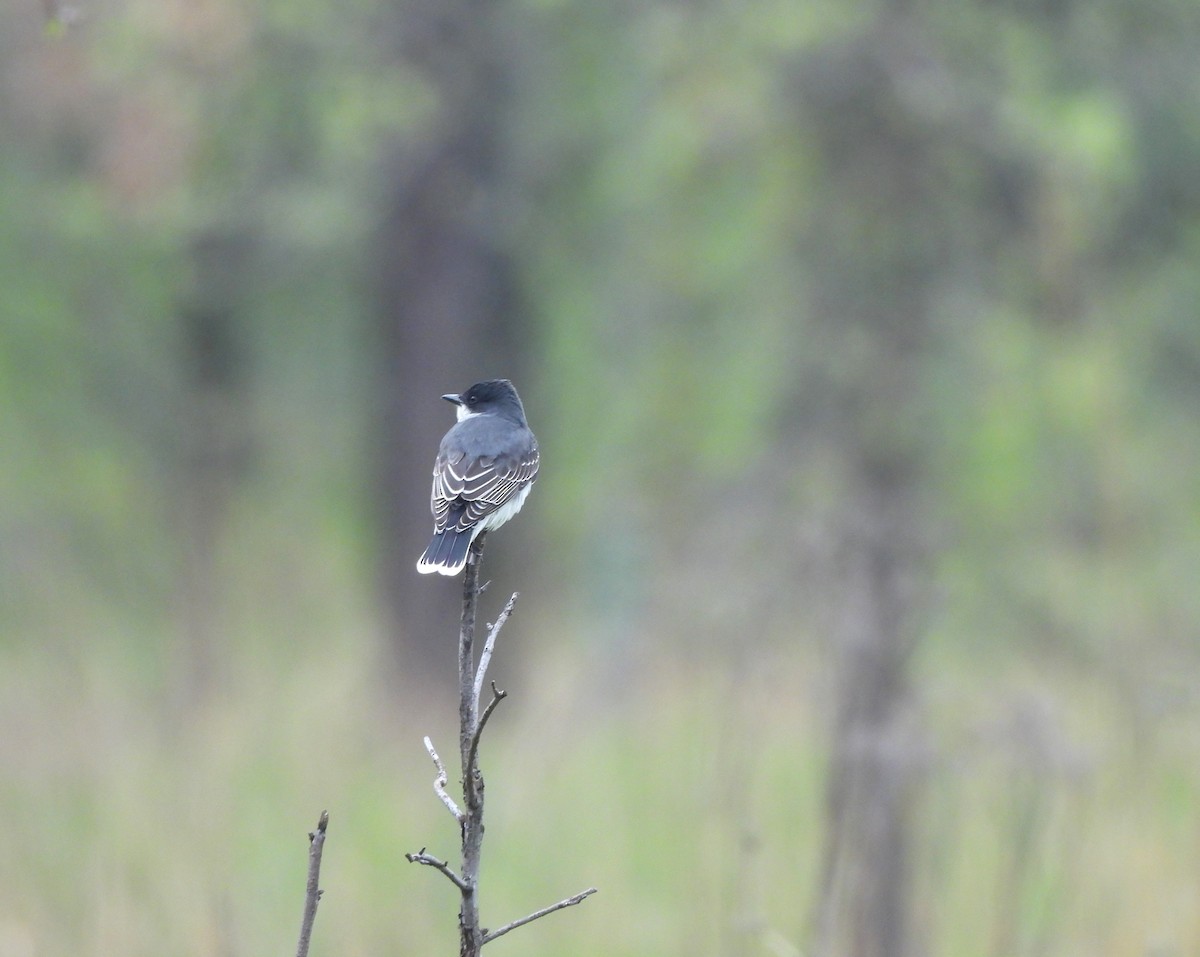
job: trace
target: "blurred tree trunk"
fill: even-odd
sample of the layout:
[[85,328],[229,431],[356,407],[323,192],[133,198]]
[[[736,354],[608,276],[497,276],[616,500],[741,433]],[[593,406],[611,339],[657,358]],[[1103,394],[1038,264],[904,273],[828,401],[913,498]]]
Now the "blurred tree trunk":
[[915,636],[914,611],[922,586],[920,530],[915,525],[915,484],[910,462],[860,460],[859,488],[851,495],[842,614],[837,641],[836,712],[829,781],[826,794],[827,822],[816,930],[815,954],[863,957],[903,957],[910,952],[910,822],[913,784],[919,753],[907,665]]
[[506,190],[502,146],[508,102],[504,42],[498,24],[506,8],[461,0],[398,2],[391,20],[399,56],[420,69],[438,103],[434,113],[411,138],[395,146],[384,167],[386,181],[382,215],[375,238],[372,268],[379,347],[378,511],[381,537],[379,571],[398,664],[407,678],[453,682],[456,610],[461,589],[455,580],[416,574],[415,564],[433,529],[428,500],[433,460],[442,434],[454,421],[450,408],[438,398],[491,375],[518,378],[511,341],[516,314],[513,268],[505,252],[499,208]]
[[935,292],[952,260],[953,227],[940,204],[945,129],[930,128],[905,95],[908,72],[928,63],[915,24],[893,14],[839,45],[830,45],[798,66],[796,77],[806,134],[820,144],[830,185],[808,230],[818,342],[828,349],[829,377],[820,400],[828,405],[826,425],[841,452],[846,478],[838,538],[843,559],[834,634],[836,660],[834,728],[826,799],[827,827],[813,931],[813,952],[821,957],[905,957],[915,951],[912,922],[911,824],[921,744],[907,667],[930,592],[928,535],[923,516],[931,435],[926,385]]
[[205,230],[194,237],[191,247],[192,282],[179,305],[185,386],[180,435],[182,461],[179,489],[182,562],[179,599],[182,638],[177,658],[176,694],[178,707],[189,709],[205,698],[224,676],[220,673],[221,595],[218,554],[221,537],[228,520],[230,498],[248,453],[249,431],[245,413],[246,357],[238,332],[251,238],[241,230]]

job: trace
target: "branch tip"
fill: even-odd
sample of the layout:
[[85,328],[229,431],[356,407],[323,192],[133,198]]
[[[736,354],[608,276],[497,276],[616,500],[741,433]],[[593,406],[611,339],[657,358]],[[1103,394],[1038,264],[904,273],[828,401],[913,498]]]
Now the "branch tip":
[[450,868],[447,862],[429,854],[423,849],[415,854],[406,852],[405,857],[408,862],[429,866],[439,871],[461,891],[465,893],[470,891],[471,885]]
[[319,818],[317,828],[308,834],[310,845],[308,854],[309,862],[306,886],[305,904],[297,950],[297,957],[307,957],[318,904],[323,895],[319,885],[321,859],[328,825],[328,810],[323,810]]
[[501,630],[514,609],[519,593],[514,591],[494,624],[489,624],[486,635],[483,649],[475,675],[473,686],[474,700],[477,708],[488,667],[495,648],[496,641]]
[[584,891],[534,912],[524,917],[511,922],[494,931],[484,933],[482,937],[482,943],[487,943],[511,931],[562,909],[579,904],[590,896],[598,892],[598,888],[590,887]]

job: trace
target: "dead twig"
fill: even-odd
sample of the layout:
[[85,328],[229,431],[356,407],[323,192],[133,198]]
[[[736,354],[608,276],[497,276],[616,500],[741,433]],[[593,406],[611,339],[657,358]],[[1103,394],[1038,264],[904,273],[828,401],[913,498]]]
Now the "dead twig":
[[438,773],[433,786],[436,794],[457,821],[462,822],[463,818],[462,812],[452,798],[445,789],[448,782],[448,777],[445,767],[430,738],[426,736],[423,740],[427,751],[434,763]]
[[482,944],[477,891],[483,837],[484,781],[474,757],[477,748],[476,735],[478,724],[478,698],[474,693],[474,637],[483,546],[486,537],[486,533],[478,536],[469,552],[464,575],[463,606],[460,623],[459,657],[460,723],[460,755],[462,772],[463,802],[461,825],[461,865],[463,882],[459,918],[460,940],[460,957],[478,957]]
[[449,866],[447,862],[427,853],[424,847],[418,853],[406,853],[405,857],[411,863],[417,863],[432,867],[443,874],[464,893],[469,890],[469,885],[456,873]]
[[597,888],[592,887],[580,893],[534,912],[524,917],[509,923],[494,931],[489,931],[484,934],[482,943],[486,944],[511,931],[557,911],[580,903],[588,897],[597,892]]
[[498,635],[514,609],[519,593],[514,592],[494,624],[490,624],[474,680],[473,693],[476,703],[481,697],[485,678],[495,646]]
[[481,737],[486,724],[500,702],[509,695],[506,691],[498,689],[493,680],[491,687],[493,698],[484,711],[479,720],[478,725],[473,736],[469,756],[469,769],[474,770],[477,759],[478,748]]
[[321,861],[329,817],[328,810],[322,810],[316,830],[308,834],[310,842],[305,904],[296,957],[307,957],[318,904],[323,892],[319,887],[319,878]]
[[492,699],[480,714],[480,702],[487,671],[501,630],[513,611],[518,595],[514,592],[495,622],[489,625],[477,667],[474,658],[477,599],[486,586],[479,585],[484,535],[480,534],[470,548],[465,568],[458,654],[459,688],[459,737],[463,795],[461,806],[446,792],[447,772],[429,737],[424,738],[425,747],[436,767],[435,793],[459,823],[461,835],[461,867],[457,874],[447,863],[422,850],[414,854],[406,854],[407,861],[423,864],[442,872],[458,889],[462,898],[459,913],[460,957],[478,957],[483,944],[553,912],[578,904],[597,891],[592,888],[489,932],[480,927],[478,897],[480,862],[484,832],[484,780],[478,761],[482,733],[492,715],[507,693],[491,682]]

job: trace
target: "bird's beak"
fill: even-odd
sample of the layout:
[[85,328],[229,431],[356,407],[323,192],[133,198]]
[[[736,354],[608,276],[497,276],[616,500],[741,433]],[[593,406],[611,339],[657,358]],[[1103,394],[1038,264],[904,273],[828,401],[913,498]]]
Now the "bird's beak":
[[457,406],[462,406],[463,400],[459,394],[446,394],[441,397]]

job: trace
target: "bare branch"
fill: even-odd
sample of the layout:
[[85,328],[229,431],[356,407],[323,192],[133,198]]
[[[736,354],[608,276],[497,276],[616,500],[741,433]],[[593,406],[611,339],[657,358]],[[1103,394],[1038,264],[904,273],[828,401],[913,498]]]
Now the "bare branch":
[[[469,547],[463,579],[463,603],[460,624],[458,663],[460,699],[459,706],[460,728],[459,740],[460,748],[460,759],[465,772],[467,755],[478,718],[478,695],[472,695],[474,680],[474,644],[480,571],[483,550],[487,534],[482,532]],[[470,801],[466,799],[464,813],[469,813]]]
[[511,614],[520,593],[514,592],[494,624],[490,624],[475,676],[473,692],[476,702],[481,698],[486,672],[489,666],[497,638],[500,631]]
[[462,873],[461,902],[459,911],[460,957],[478,957],[482,942],[477,891],[484,829],[483,822],[483,776],[472,762],[479,716],[478,696],[474,694],[474,642],[481,562],[486,533],[481,533],[468,551],[463,583],[463,606],[460,624],[458,664],[459,678],[459,737],[463,795],[462,817],[460,824],[462,843],[461,869]]
[[427,735],[423,740],[427,751],[434,763],[438,772],[433,785],[436,794],[457,821],[462,822],[463,814],[445,788],[448,782],[448,776],[444,765],[430,739]]
[[493,700],[489,703],[480,719],[479,726],[476,733],[476,749],[480,737],[488,720],[500,702],[508,696],[508,692],[497,688],[495,681],[491,681],[491,688],[493,695]]
[[328,825],[329,815],[327,810],[322,810],[316,830],[308,834],[310,840],[308,873],[307,880],[305,904],[296,957],[307,957],[310,944],[312,930],[319,901],[323,893],[319,887],[320,864]]
[[442,873],[464,893],[470,890],[470,885],[451,869],[446,861],[441,860],[434,856],[429,854],[428,855],[423,847],[418,853],[406,853],[405,857],[411,863],[417,863],[432,867]]
[[478,957],[483,944],[556,911],[579,903],[598,891],[593,887],[490,932],[480,926],[478,896],[480,863],[484,832],[484,778],[478,764],[481,736],[490,718],[507,694],[491,681],[492,700],[481,711],[480,704],[487,672],[501,630],[512,613],[519,594],[514,592],[493,625],[489,623],[477,667],[474,652],[478,598],[486,586],[479,583],[485,533],[479,535],[469,548],[463,576],[463,596],[458,650],[459,704],[459,741],[462,772],[462,805],[457,804],[447,791],[448,773],[429,736],[424,738],[424,744],[438,771],[433,790],[459,823],[461,836],[461,865],[457,874],[446,862],[428,854],[424,848],[415,854],[405,854],[409,862],[424,864],[439,871],[460,890],[459,922],[460,957]]
[[485,944],[517,928],[525,925],[559,910],[578,904],[593,894],[597,893],[597,888],[591,887],[586,890],[503,926],[496,930],[485,933],[482,942]]
[[500,702],[507,697],[508,692],[497,688],[496,684],[492,680],[491,687],[493,699],[486,707],[479,721],[472,740],[468,756],[468,770],[474,771],[479,745],[484,728],[490,717]]

